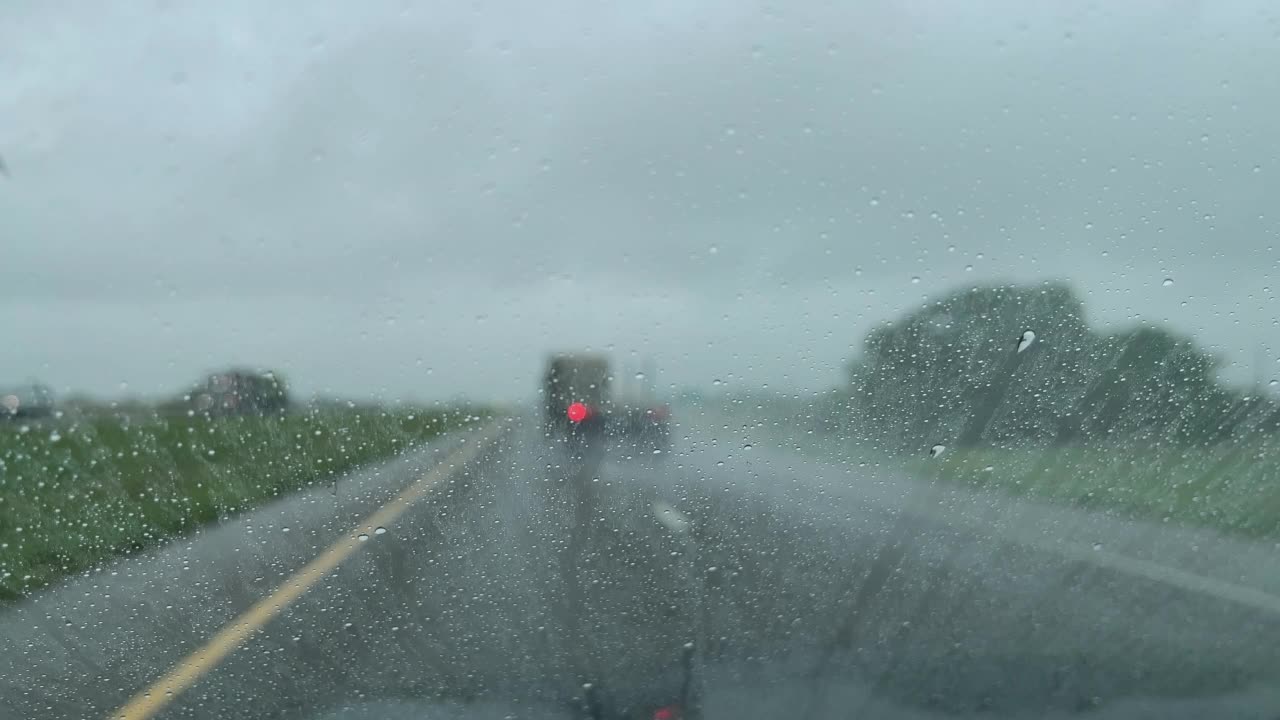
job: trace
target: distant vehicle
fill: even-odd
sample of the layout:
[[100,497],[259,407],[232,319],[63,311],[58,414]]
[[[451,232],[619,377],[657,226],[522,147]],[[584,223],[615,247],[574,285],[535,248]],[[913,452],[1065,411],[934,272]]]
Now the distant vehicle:
[[608,358],[597,354],[566,354],[555,355],[549,360],[543,380],[544,410],[544,426],[549,435],[562,437],[572,435],[598,435],[607,426],[610,401],[610,371]]
[[614,400],[610,429],[610,434],[630,441],[637,447],[642,449],[665,450],[670,446],[670,405],[656,399],[652,392],[639,391],[621,395]]
[[190,404],[195,411],[213,415],[262,415],[283,413],[289,406],[289,399],[283,379],[274,372],[233,369],[212,374],[190,394]]
[[544,426],[550,436],[593,437],[605,432],[611,438],[653,449],[664,450],[669,446],[670,436],[669,424],[670,408],[666,403],[658,402],[650,389],[621,387],[616,394],[609,362],[605,356],[597,354],[560,354],[550,358],[544,378]]
[[29,385],[0,389],[0,418],[39,418],[51,416],[54,411],[54,393],[49,387],[36,383]]

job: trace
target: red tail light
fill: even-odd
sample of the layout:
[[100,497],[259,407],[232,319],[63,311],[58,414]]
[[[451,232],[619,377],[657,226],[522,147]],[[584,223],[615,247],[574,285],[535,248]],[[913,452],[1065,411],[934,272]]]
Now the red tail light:
[[653,714],[653,720],[679,720],[681,715],[679,706],[674,705],[658,708]]
[[574,423],[579,423],[585,420],[590,414],[589,408],[583,403],[579,402],[574,402],[569,405],[566,410],[566,414],[569,420]]

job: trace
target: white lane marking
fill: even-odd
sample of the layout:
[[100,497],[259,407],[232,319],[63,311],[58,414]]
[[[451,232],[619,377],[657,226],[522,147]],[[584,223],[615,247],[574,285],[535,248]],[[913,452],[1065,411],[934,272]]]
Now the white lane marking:
[[1051,544],[1022,538],[1018,542],[1074,560],[1114,570],[1138,577],[1280,615],[1280,598],[1261,590],[1181,570],[1165,565],[1074,543]]
[[661,500],[653,502],[653,511],[656,519],[666,527],[673,532],[680,533],[684,533],[689,529],[690,523],[689,518],[669,504]]
[[932,520],[999,541],[1036,550],[1093,566],[1113,570],[1133,576],[1222,600],[1280,615],[1280,597],[1258,589],[1109,551],[1099,547],[1068,541],[1049,542],[1042,536],[1001,526],[999,522],[984,523],[950,514],[936,512],[932,507],[928,509],[897,507],[881,502],[875,502],[882,507],[927,517]]

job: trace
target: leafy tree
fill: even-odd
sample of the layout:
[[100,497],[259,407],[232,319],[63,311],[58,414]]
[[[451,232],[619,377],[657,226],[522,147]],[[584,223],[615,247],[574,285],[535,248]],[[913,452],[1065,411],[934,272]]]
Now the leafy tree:
[[1086,378],[1090,384],[1076,403],[1076,413],[1060,429],[1059,441],[1104,440],[1110,437],[1141,437],[1148,440],[1197,440],[1206,433],[1198,428],[1197,418],[1204,419],[1203,413],[1220,414],[1231,401],[1216,384],[1217,359],[1198,350],[1191,341],[1160,328],[1140,327],[1127,332],[1096,339]]
[[1076,381],[1072,370],[1083,361],[1087,337],[1082,305],[1064,284],[1049,283],[1035,287],[1002,286],[969,288],[930,303],[899,320],[876,329],[868,335],[854,392],[869,426],[880,428],[881,438],[898,447],[926,447],[938,442],[975,444],[982,440],[1018,437],[1056,427],[1055,416],[1065,411],[1058,400]]
[[271,370],[233,368],[210,375],[182,396],[161,404],[161,412],[174,413],[184,413],[190,410],[214,415],[277,414],[285,412],[290,406],[291,401],[283,375]]
[[896,450],[921,450],[935,444],[967,446],[1021,442],[1094,443],[1118,440],[1188,443],[1218,442],[1244,429],[1280,427],[1280,408],[1260,398],[1247,399],[1216,382],[1217,359],[1197,348],[1192,341],[1160,328],[1145,326],[1109,335],[1096,334],[1087,327],[1082,303],[1065,283],[1047,283],[1034,286],[993,286],[968,288],[931,302],[897,320],[874,329],[866,336],[863,355],[849,366],[849,419],[868,437]]

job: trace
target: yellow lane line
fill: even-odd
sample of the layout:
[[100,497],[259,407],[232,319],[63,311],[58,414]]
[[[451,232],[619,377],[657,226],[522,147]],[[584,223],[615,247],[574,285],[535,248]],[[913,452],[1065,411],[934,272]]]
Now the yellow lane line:
[[409,484],[401,494],[364,520],[288,579],[269,596],[261,600],[218,631],[209,641],[177,663],[169,672],[133,697],[108,717],[116,720],[144,720],[152,717],[176,697],[211,670],[280,612],[338,566],[364,544],[356,540],[359,533],[372,534],[379,527],[387,527],[412,504],[458,469],[477,458],[500,434],[501,428],[495,424],[473,437],[469,437],[465,446],[432,468],[419,479]]

